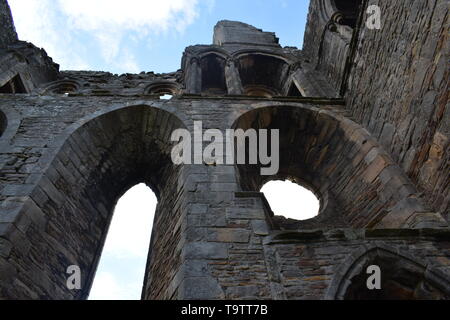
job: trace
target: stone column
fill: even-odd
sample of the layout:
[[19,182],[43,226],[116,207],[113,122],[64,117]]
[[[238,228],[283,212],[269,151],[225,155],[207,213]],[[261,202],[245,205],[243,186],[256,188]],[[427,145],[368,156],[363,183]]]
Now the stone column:
[[233,95],[242,95],[244,91],[243,88],[238,70],[236,66],[235,60],[231,59],[228,59],[226,63],[225,70],[225,74],[226,82],[228,90],[228,94]]

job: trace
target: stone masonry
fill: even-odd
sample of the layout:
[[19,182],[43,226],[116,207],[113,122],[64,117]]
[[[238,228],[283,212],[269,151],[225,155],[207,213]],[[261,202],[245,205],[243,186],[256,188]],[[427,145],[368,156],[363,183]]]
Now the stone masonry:
[[[450,232],[449,228],[450,118],[448,105],[449,47],[448,0],[383,1],[379,0],[311,0],[303,50],[279,45],[277,36],[241,22],[219,21],[214,29],[213,44],[186,47],[179,71],[163,74],[148,73],[115,75],[107,72],[61,71],[44,50],[18,39],[6,0],[0,0],[0,299],[87,299],[115,204],[126,190],[143,181],[156,193],[158,200],[141,299],[450,299]],[[173,164],[171,134],[177,128],[193,130],[195,121],[201,120],[205,129],[280,129],[280,170],[275,176],[261,176],[260,165]],[[319,216],[302,222],[275,216],[260,189],[268,180],[288,179],[312,190],[321,201]],[[376,264],[382,270],[382,290],[367,290],[367,266]],[[82,273],[82,290],[68,290],[66,267],[78,264]],[[366,28],[369,5],[378,5],[381,10],[381,30]],[[169,100],[159,99],[165,93],[174,96]]]

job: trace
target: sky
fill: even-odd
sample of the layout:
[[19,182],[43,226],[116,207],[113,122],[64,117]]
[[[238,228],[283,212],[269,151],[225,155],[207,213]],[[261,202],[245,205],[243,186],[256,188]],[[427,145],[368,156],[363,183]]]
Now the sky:
[[[115,209],[97,271],[89,297],[90,300],[140,300],[147,256],[157,199],[151,189],[144,184],[139,184],[125,193],[118,202]],[[261,189],[275,214],[298,220],[303,220],[311,218],[317,215],[319,211],[319,201],[312,192],[290,181],[270,181]]]
[[141,295],[146,263],[157,200],[153,192],[144,184],[140,184],[135,186],[125,193],[117,203],[109,229],[99,264],[89,297],[90,300],[139,300]]
[[119,0],[9,0],[19,38],[33,43],[39,47],[43,47],[56,63],[60,64],[62,70],[86,70],[107,71],[118,74],[127,73],[138,73],[142,71],[161,73],[176,71],[180,68],[182,54],[186,46],[198,44],[211,44],[213,28],[217,21],[225,19],[241,21],[270,32],[276,32],[282,46],[293,46],[301,48],[309,1],[304,0]]
[[[117,74],[147,72],[165,73],[179,70],[183,51],[189,45],[212,43],[214,25],[220,20],[235,20],[245,22],[263,30],[276,33],[282,46],[302,47],[309,0],[103,0],[9,0],[19,38],[45,49],[62,70],[85,70],[108,71]],[[132,300],[140,298],[156,202],[156,198],[149,188],[141,184],[129,190],[118,202],[110,227],[89,299],[96,300],[114,299],[119,300]],[[305,219],[317,214],[319,203],[313,194],[293,183],[272,181],[263,190],[274,213],[297,219]]]

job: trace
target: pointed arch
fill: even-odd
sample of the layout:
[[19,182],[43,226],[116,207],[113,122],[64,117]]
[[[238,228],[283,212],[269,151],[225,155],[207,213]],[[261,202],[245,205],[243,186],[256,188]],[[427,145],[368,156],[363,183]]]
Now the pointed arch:
[[281,95],[285,81],[289,74],[289,64],[285,58],[275,55],[266,53],[262,51],[243,51],[233,55],[237,63],[237,67],[245,94],[254,96],[258,95],[268,97],[279,95]]
[[216,94],[223,95],[227,94],[227,86],[225,74],[226,59],[225,59],[220,55],[214,52],[209,53],[204,55],[200,58],[200,64],[202,79],[201,78],[202,87],[201,92],[207,94]]
[[[450,299],[450,278],[445,274],[439,271],[417,257],[405,252],[399,252],[399,250],[385,245],[375,245],[368,248],[364,247],[353,253],[341,266],[336,272],[327,292],[325,299],[329,300],[358,299],[380,299],[384,300],[419,299]],[[370,290],[367,288],[366,281],[369,275],[366,272],[369,265],[376,265],[380,267],[381,273],[381,290]]]
[[[277,106],[264,106],[241,114],[235,121],[231,128],[247,130],[247,129],[279,129],[279,169],[277,174],[270,176],[261,175],[261,165],[237,164],[237,179],[243,191],[258,192],[267,181],[279,179],[287,179],[312,189],[321,201],[321,209],[318,217],[312,222],[310,227],[323,227],[339,223],[352,227],[403,228],[414,227],[422,221],[421,214],[427,210],[419,198],[417,191],[401,168],[393,161],[389,155],[365,129],[337,112],[306,105],[281,105]],[[442,224],[442,218],[436,213],[436,224]]]
[[40,92],[41,95],[62,94],[71,93],[75,93],[81,88],[81,84],[77,81],[69,79],[63,79],[65,80],[60,80],[52,82],[51,83],[46,85]]
[[[152,237],[153,243],[167,243],[172,234],[165,232],[167,228],[175,230],[180,218],[173,209],[175,200],[179,196],[176,182],[183,168],[172,164],[170,155],[173,144],[169,139],[173,130],[186,127],[182,121],[171,112],[158,108],[145,105],[136,105],[102,110],[76,122],[65,130],[50,146],[48,154],[42,157],[36,168],[43,171],[34,175],[35,186],[31,190],[16,218],[10,225],[7,238],[14,245],[11,254],[18,258],[8,262],[12,274],[7,281],[20,281],[29,287],[30,292],[22,293],[13,283],[1,283],[2,294],[6,296],[69,299],[85,299],[88,295],[113,210],[119,197],[133,185],[143,182],[152,188],[159,201]],[[172,246],[154,246],[149,256],[148,272],[143,296],[147,298],[165,294],[163,288],[170,285],[171,277],[152,264],[153,259],[164,259],[176,264],[179,257],[176,240],[171,240]],[[66,286],[66,269],[73,264],[79,266],[82,273],[82,290],[69,290]],[[25,219],[30,220],[26,228],[17,230],[16,221]],[[30,269],[32,275],[20,271],[20,267],[13,261],[20,261]],[[29,246],[18,245],[25,241]]]

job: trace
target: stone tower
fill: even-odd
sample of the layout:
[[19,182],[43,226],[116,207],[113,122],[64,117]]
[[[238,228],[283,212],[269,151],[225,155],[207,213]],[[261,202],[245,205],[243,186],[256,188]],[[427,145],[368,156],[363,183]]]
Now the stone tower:
[[[144,181],[158,197],[142,299],[358,299],[365,298],[450,299],[449,191],[450,173],[448,86],[449,66],[448,1],[311,0],[303,50],[280,46],[276,35],[239,22],[221,21],[215,26],[213,44],[186,47],[179,71],[165,74],[148,73],[115,75],[107,72],[63,72],[42,49],[18,40],[6,0],[0,2],[0,299],[82,299],[87,298],[116,200],[130,187]],[[274,176],[261,176],[260,165],[173,164],[171,134],[176,129],[194,130],[194,121],[201,121],[205,129],[280,129],[280,171]],[[265,181],[286,178],[312,189],[321,201],[320,215],[310,220],[294,221],[275,216],[260,190]],[[367,290],[367,267],[371,265],[379,265],[382,275],[382,290]],[[68,266],[79,265],[83,277],[80,291],[67,288]],[[370,29],[366,23],[371,17],[370,5],[380,6],[381,29]],[[173,95],[171,100],[159,100],[161,94]]]

